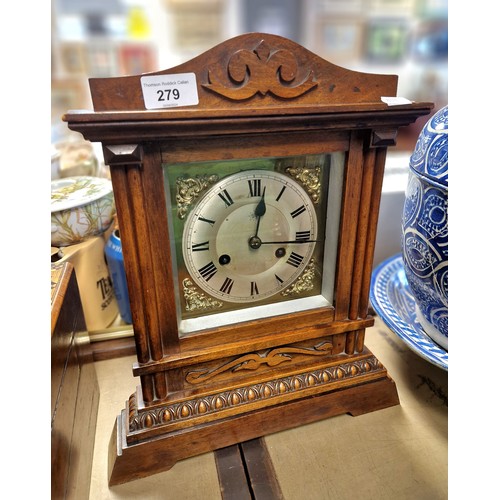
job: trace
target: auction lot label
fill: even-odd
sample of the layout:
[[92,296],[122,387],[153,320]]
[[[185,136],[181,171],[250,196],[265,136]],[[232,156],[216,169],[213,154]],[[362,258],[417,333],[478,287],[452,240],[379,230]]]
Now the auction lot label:
[[199,103],[196,81],[196,75],[193,73],[185,73],[183,74],[155,75],[145,76],[141,76],[141,85],[146,109],[156,109],[172,107],[196,105]]

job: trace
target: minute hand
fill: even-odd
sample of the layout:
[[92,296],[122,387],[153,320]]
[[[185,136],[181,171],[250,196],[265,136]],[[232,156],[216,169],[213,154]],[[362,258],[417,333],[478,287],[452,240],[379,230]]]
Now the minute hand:
[[262,245],[267,244],[301,244],[305,243],[318,242],[323,240],[289,240],[287,241],[262,241],[261,243]]

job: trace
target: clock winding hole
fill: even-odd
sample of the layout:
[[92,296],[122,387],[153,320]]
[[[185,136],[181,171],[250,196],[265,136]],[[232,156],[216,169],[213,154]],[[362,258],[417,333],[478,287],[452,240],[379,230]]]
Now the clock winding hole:
[[225,254],[224,254],[219,257],[219,264],[222,265],[226,265],[230,263],[231,262],[231,258],[229,255]]
[[280,258],[286,255],[286,249],[282,247],[281,247],[276,250],[275,255],[278,258]]

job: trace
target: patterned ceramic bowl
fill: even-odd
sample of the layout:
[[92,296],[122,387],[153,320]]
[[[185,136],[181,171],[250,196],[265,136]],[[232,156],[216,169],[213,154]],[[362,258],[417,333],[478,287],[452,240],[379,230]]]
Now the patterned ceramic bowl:
[[420,134],[414,151],[410,159],[410,169],[403,212],[402,229],[402,252],[404,268],[408,283],[416,302],[418,319],[427,335],[443,348],[448,350],[448,105],[436,113],[427,123]]
[[69,246],[82,242],[91,237],[101,234],[108,229],[113,221],[115,213],[114,199],[111,181],[103,178],[88,176],[75,176],[52,181],[51,186],[51,245],[55,247]]

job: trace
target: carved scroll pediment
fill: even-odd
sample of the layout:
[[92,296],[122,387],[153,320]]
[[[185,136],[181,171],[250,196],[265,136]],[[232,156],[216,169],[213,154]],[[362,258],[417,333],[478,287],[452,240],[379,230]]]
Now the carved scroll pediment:
[[203,87],[232,100],[243,100],[251,98],[258,93],[264,96],[268,93],[281,98],[290,99],[303,95],[318,85],[313,70],[309,68],[300,67],[293,52],[286,49],[280,49],[272,50],[266,41],[262,40],[253,50],[242,49],[233,53],[228,62],[225,75],[219,75],[224,72],[216,64],[208,68],[208,83],[202,85]]
[[254,108],[279,108],[280,115],[286,107],[309,106],[316,112],[318,106],[331,105],[345,106],[370,103],[380,106],[381,96],[395,96],[397,91],[397,75],[380,75],[357,72],[336,65],[311,52],[295,42],[276,35],[261,33],[246,33],[225,41],[179,66],[142,75],[136,75],[108,78],[91,78],[89,82],[95,111],[135,111],[146,110],[141,79],[145,76],[157,76],[166,75],[170,77],[191,73],[195,75],[196,89],[192,88],[192,92],[197,92],[198,105],[185,104],[154,110],[165,116],[179,113],[185,108],[190,118],[199,113],[200,117],[217,110],[216,114],[246,111]]

